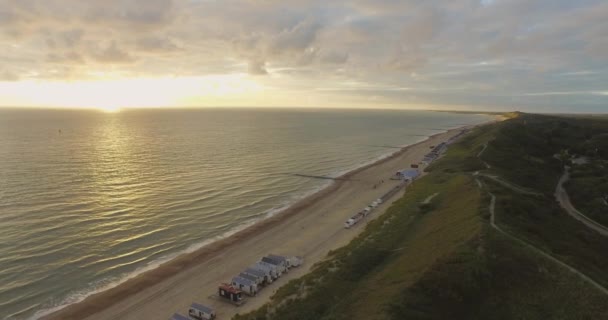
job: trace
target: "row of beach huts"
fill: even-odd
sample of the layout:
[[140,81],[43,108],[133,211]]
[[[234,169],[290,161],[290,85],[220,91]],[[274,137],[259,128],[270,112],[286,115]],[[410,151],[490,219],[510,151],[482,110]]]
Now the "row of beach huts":
[[466,129],[463,129],[456,135],[450,138],[447,143],[449,145],[453,143],[462,136],[472,130],[468,128],[464,128]]
[[[411,164],[411,168],[400,170],[395,173],[395,177],[391,180],[401,180],[400,184],[396,186],[380,198],[371,203],[371,204],[351,217],[344,223],[344,227],[348,229],[355,225],[366,217],[376,208],[402,189],[408,184],[412,182],[420,176],[419,164]],[[420,164],[423,165],[427,165],[434,161],[443,153],[447,150],[448,144],[449,143],[443,142],[435,146],[431,146],[432,150],[427,154],[424,157]],[[449,140],[450,143],[456,138],[466,133],[465,129],[456,136]]]
[[426,154],[421,162],[421,164],[428,165],[435,160],[443,153],[447,150],[448,145],[446,142],[442,142],[436,146],[432,146],[432,151],[427,154]]
[[384,203],[407,185],[407,181],[403,181],[401,182],[379,198],[374,201],[368,206],[363,209],[347,220],[344,224],[344,228],[349,229],[356,224],[362,220],[370,214],[379,206]]
[[247,268],[233,278],[230,284],[224,284],[220,286],[219,297],[230,300],[237,305],[243,298],[237,299],[233,296],[227,295],[223,295],[221,291],[221,287],[227,288],[231,287],[249,296],[255,296],[261,288],[272,283],[280,277],[290,269],[295,267],[299,267],[303,262],[303,258],[295,256],[288,257],[279,255],[269,254],[253,265]]
[[380,198],[371,203],[371,204],[351,217],[344,223],[344,227],[347,229],[351,228],[353,226],[366,217],[376,208],[381,204],[382,204],[383,200]]
[[[223,283],[219,285],[217,293],[210,297],[239,306],[245,302],[243,295],[254,296],[264,287],[275,281],[290,269],[301,266],[304,261],[302,257],[296,256],[285,256],[269,254],[254,264],[250,266],[231,279],[231,283]],[[190,320],[194,319],[203,320],[211,320],[215,319],[217,315],[213,309],[207,306],[198,303],[194,303],[190,306],[187,317],[177,313],[172,316],[169,320]]]

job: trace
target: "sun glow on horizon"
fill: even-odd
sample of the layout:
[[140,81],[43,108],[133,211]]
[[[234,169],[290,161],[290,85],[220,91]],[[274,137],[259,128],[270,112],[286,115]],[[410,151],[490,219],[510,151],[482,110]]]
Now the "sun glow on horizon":
[[182,106],[189,103],[214,104],[223,101],[236,101],[263,91],[263,87],[249,76],[245,74],[231,74],[210,76],[190,77],[142,78],[75,81],[64,81],[46,82],[29,80],[16,82],[0,82],[0,96],[9,97],[13,105],[71,108],[89,108],[101,110],[105,112],[116,112],[128,108],[140,108]]
[[106,113],[116,113],[121,111],[121,107],[117,106],[113,106],[110,105],[106,106],[99,107],[99,110]]

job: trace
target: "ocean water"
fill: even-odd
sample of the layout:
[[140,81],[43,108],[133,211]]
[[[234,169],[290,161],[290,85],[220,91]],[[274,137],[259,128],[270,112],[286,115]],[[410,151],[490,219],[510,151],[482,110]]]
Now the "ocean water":
[[107,113],[97,111],[0,109],[0,319],[30,319],[109,287],[185,252],[189,252],[278,212],[298,199],[328,185],[329,181],[293,176],[299,174],[335,176],[395,152],[397,148],[423,140],[430,135],[463,125],[487,121],[489,116],[440,112],[300,109],[208,109],[186,110],[135,110]]

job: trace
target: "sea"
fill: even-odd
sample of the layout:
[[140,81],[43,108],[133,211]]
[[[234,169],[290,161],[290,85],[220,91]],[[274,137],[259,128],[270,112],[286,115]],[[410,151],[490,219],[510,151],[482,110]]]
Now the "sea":
[[137,109],[108,112],[93,110],[56,110],[7,108],[0,110],[0,319],[33,319],[112,287],[181,254],[191,252],[278,213],[299,199],[328,186],[332,180],[305,178],[297,174],[334,177],[388,156],[401,148],[452,128],[492,120],[489,115],[442,112],[386,110],[210,108],[192,109]]

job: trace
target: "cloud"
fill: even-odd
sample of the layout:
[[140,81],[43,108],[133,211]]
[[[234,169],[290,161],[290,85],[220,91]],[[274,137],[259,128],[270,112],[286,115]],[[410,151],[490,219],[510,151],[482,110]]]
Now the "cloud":
[[18,75],[12,72],[8,71],[0,71],[0,81],[11,82],[17,81],[20,79]]
[[138,39],[136,43],[136,48],[140,51],[151,53],[168,53],[173,52],[179,50],[179,48],[171,39],[164,37],[157,37],[151,36],[153,37],[146,37]]
[[85,63],[85,61],[83,57],[78,53],[73,51],[69,51],[64,53],[59,54],[55,53],[49,53],[47,56],[47,61],[52,63],[71,64],[81,64]]
[[113,64],[132,63],[135,59],[129,53],[118,46],[113,40],[111,43],[104,48],[100,48],[95,52],[93,54],[94,59],[99,62],[106,64]]
[[317,33],[321,26],[317,23],[313,21],[302,21],[292,28],[283,30],[275,36],[270,39],[268,50],[270,54],[280,54],[284,52],[294,52],[299,53],[303,52],[313,44],[316,37]]
[[[213,74],[244,73],[261,75],[277,73],[281,77],[255,77],[278,90],[308,90],[321,79],[338,82],[353,81],[376,83],[388,88],[460,88],[433,95],[423,90],[414,96],[430,103],[478,103],[512,104],[514,98],[523,103],[534,97],[525,94],[533,92],[605,92],[600,83],[608,83],[608,3],[600,0],[523,0],[497,1],[338,0],[329,2],[317,0],[229,0],[223,1],[179,0],[0,0],[0,60],[19,72],[18,80],[33,79],[40,80],[67,77],[89,79],[109,66],[123,77],[147,77],[173,75],[199,76]],[[397,103],[405,98],[399,92],[373,92]],[[538,96],[529,103],[540,104]],[[605,99],[604,95],[592,95],[598,99]]]
[[323,51],[320,55],[319,57],[319,61],[323,63],[330,64],[343,64],[347,62],[349,57],[348,53],[333,51]]
[[264,75],[268,73],[266,69],[266,63],[263,61],[258,59],[254,59],[249,61],[248,68],[248,73],[254,75]]

